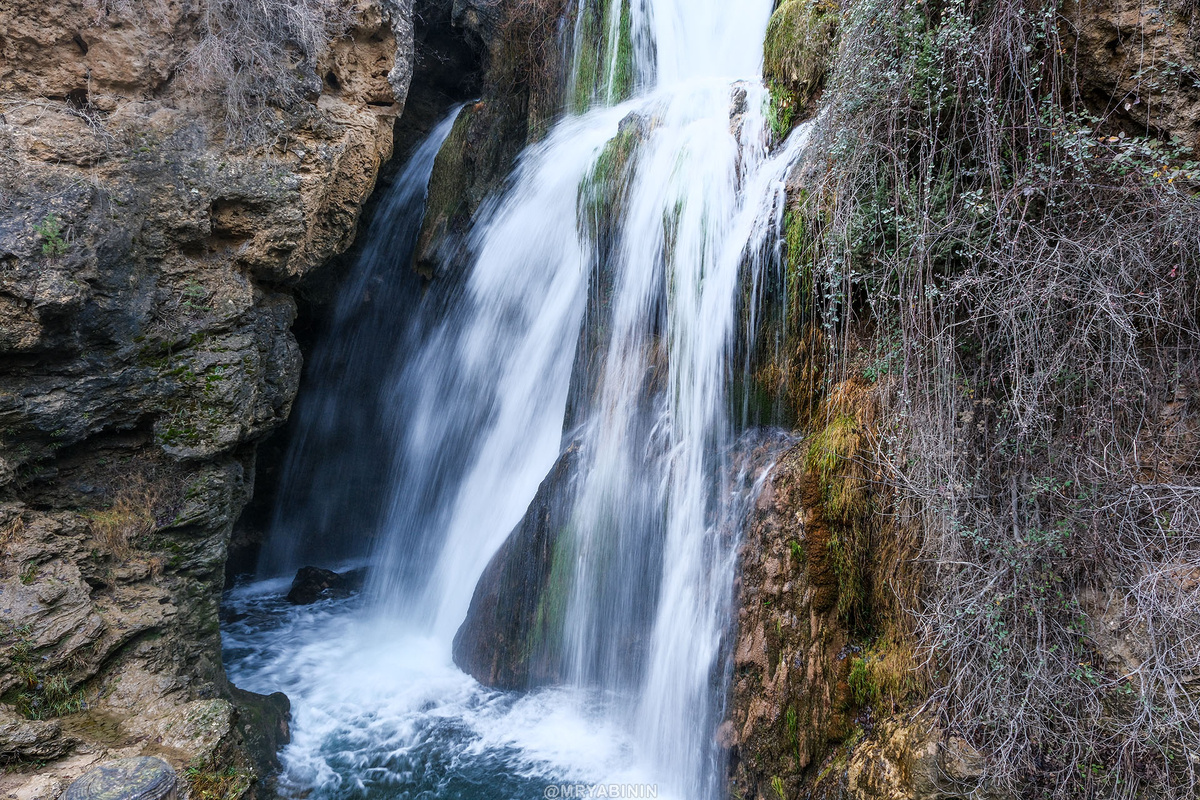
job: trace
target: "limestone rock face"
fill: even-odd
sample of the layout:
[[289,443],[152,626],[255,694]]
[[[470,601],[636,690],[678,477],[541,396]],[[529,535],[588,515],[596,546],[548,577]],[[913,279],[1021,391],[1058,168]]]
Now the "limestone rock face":
[[1186,148],[1200,154],[1200,85],[1195,78],[1200,67],[1200,31],[1194,23],[1194,6],[1176,1],[1151,6],[1130,0],[1071,0],[1063,6],[1064,32],[1074,47],[1069,58],[1077,59],[1080,89],[1096,113],[1111,117],[1132,133],[1152,132],[1167,137],[1177,137]]
[[153,753],[178,767],[233,768],[243,794],[271,757],[249,752],[259,739],[273,750],[281,737],[246,730],[249,719],[286,732],[286,703],[232,691],[222,672],[217,615],[230,530],[251,492],[256,444],[287,418],[298,384],[302,357],[290,330],[296,312],[293,294],[353,241],[361,208],[391,152],[393,124],[405,101],[413,63],[411,0],[345,0],[337,34],[296,70],[304,96],[266,107],[266,136],[238,138],[213,110],[221,105],[187,77],[188,60],[205,36],[193,5],[172,0],[83,2],[15,0],[0,7],[0,550],[0,749],[12,766],[0,779],[0,793],[54,798],[89,766],[107,759]]
[[721,731],[722,742],[732,749],[733,789],[745,798],[769,798],[778,793],[771,780],[777,779],[790,797],[796,792],[807,767],[819,761],[828,747],[849,733],[849,690],[846,682],[848,634],[836,621],[837,582],[828,557],[828,534],[815,518],[812,492],[820,493],[804,471],[804,444],[785,453],[767,479],[745,533],[736,588],[737,620],[730,713]]
[[929,718],[919,716],[909,719],[892,719],[883,722],[871,736],[835,760],[836,773],[828,776],[823,795],[857,800],[966,800],[973,797],[982,800],[1009,800],[1010,796],[981,785],[983,759],[979,753],[961,738],[945,735]]
[[63,736],[61,723],[56,720],[42,721],[27,720],[6,710],[0,709],[0,757],[6,761],[21,760],[44,760],[58,757],[70,749],[71,741]]

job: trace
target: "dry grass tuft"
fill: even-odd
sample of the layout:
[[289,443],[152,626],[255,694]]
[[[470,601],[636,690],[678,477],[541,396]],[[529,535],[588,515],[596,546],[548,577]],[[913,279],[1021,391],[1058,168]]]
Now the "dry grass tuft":
[[345,34],[351,22],[348,6],[335,0],[207,0],[199,4],[201,38],[183,65],[184,77],[200,96],[209,96],[231,135],[245,141],[261,136],[275,119],[275,109],[291,110],[321,90],[322,82],[316,71],[318,57],[331,41]]
[[157,529],[156,510],[163,500],[163,493],[159,487],[145,478],[140,476],[126,480],[114,493],[109,508],[88,513],[89,523],[93,534],[109,554],[118,561],[127,561],[132,557],[136,540],[151,534]]

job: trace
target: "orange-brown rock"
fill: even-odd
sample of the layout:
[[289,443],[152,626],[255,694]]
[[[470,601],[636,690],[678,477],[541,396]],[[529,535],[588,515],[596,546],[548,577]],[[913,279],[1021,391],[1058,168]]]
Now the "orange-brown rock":
[[1094,112],[1107,121],[1115,121],[1131,133],[1149,133],[1178,138],[1184,146],[1200,154],[1200,29],[1195,25],[1194,7],[1188,3],[1143,4],[1130,0],[1069,0],[1062,9],[1063,33],[1072,46],[1065,55],[1074,62],[1081,92]]

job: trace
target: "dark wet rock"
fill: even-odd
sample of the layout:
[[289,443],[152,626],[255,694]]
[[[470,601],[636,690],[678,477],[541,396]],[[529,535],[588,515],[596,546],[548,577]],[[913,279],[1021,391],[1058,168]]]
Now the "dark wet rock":
[[455,636],[453,651],[455,664],[482,683],[495,688],[519,690],[552,683],[561,678],[559,645],[568,578],[558,546],[569,520],[574,489],[571,478],[579,450],[574,444],[564,453],[541,485],[526,515],[489,564],[476,587],[466,619]]
[[837,578],[829,561],[829,529],[818,512],[821,491],[805,468],[806,446],[802,442],[781,456],[766,480],[745,529],[735,590],[737,617],[729,714],[719,736],[732,753],[731,793],[748,798],[773,797],[773,781],[781,781],[788,797],[798,794],[804,770],[821,759],[830,746],[848,735],[852,725],[845,653],[849,634],[836,618]]
[[[475,213],[488,197],[501,190],[517,158],[529,143],[541,140],[562,108],[561,83],[563,63],[554,39],[557,26],[543,24],[547,14],[561,14],[567,4],[556,0],[548,4],[509,2],[502,0],[454,0],[451,15],[453,27],[483,50],[484,69],[479,100],[463,110],[450,137],[445,141],[431,177],[427,209],[413,264],[417,272],[426,277],[457,277],[463,268],[460,249]],[[445,0],[433,4],[445,8]]]
[[101,765],[89,771],[71,784],[64,794],[62,800],[160,800],[174,796],[177,780],[176,772],[165,760],[153,757],[138,757],[115,760]]
[[276,692],[269,695],[263,695],[231,687],[232,699],[237,711],[237,725],[242,735],[245,750],[255,764],[259,775],[272,775],[279,767],[278,754],[282,747],[290,742],[290,700],[283,692]]
[[328,597],[345,595],[360,588],[365,580],[365,569],[359,569],[341,573],[316,567],[306,566],[298,570],[286,598],[291,603],[298,605],[307,605]]

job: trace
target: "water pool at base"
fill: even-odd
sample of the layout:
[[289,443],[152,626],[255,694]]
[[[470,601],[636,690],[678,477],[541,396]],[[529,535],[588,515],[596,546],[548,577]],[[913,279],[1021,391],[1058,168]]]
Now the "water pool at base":
[[648,770],[639,770],[632,741],[612,724],[605,708],[616,700],[594,692],[554,688],[530,694],[488,690],[437,654],[448,653],[445,643],[370,619],[360,597],[321,601],[309,606],[293,606],[284,599],[289,581],[273,580],[239,586],[225,596],[224,655],[229,679],[241,688],[261,693],[284,691],[292,701],[292,741],[281,754],[280,792],[283,796],[391,800],[528,800],[583,791],[598,797],[669,797]]

